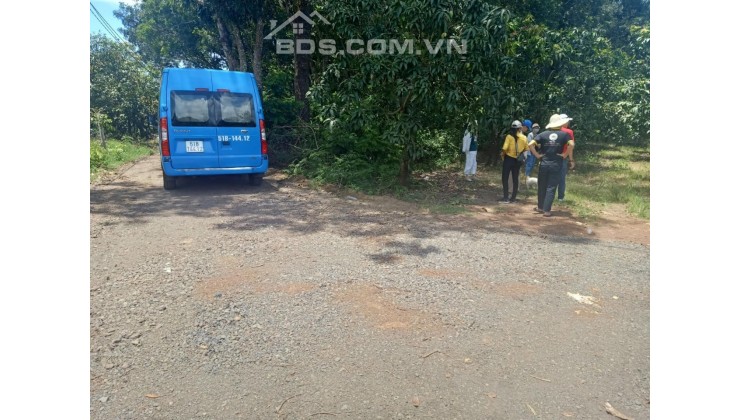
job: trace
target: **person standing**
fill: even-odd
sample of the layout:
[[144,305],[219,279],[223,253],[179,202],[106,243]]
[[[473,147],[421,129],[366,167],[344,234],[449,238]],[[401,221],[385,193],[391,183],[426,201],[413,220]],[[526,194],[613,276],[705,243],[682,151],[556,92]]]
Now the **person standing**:
[[[522,133],[522,123],[516,119],[512,124],[503,144],[501,154],[503,161],[502,181],[504,192],[501,202],[507,204],[512,202],[516,202],[516,197],[518,192],[520,163],[517,157],[527,149],[526,137]],[[512,195],[509,198],[509,176],[513,177]]]
[[465,160],[464,175],[467,181],[472,181],[477,169],[477,135],[471,133],[469,125],[466,129],[463,139],[462,151],[465,153]]
[[555,191],[560,181],[565,158],[564,147],[568,144],[572,149],[573,143],[568,134],[560,129],[569,120],[558,114],[553,114],[544,132],[538,134],[529,144],[529,150],[535,157],[541,161],[538,176],[538,205],[533,209],[537,212],[541,212],[546,217],[550,217],[552,205],[555,197]]
[[[573,151],[575,140],[573,130],[569,128],[569,124],[572,119],[565,114],[560,114],[561,119],[566,120],[566,123],[560,129],[568,134],[573,142],[573,146],[570,147],[566,146],[562,153],[566,155],[561,170],[562,171],[561,178],[557,190],[558,201],[563,202],[565,197],[566,179],[569,167],[572,169],[575,165],[573,157]],[[571,166],[568,162],[572,162]]]
[[[522,123],[521,131],[524,136],[528,136],[527,132],[531,131],[532,123],[529,119],[525,119]],[[508,184],[509,191],[513,191],[513,177],[510,177]],[[524,159],[525,161],[530,154],[527,148],[524,151]],[[521,169],[523,162],[519,161],[519,168]]]
[[525,119],[522,123],[522,134],[526,136],[524,137],[527,137],[529,132],[531,132],[532,127],[532,123],[529,119]]
[[[528,151],[528,155],[525,164],[525,175],[528,179],[530,177],[533,169],[537,160],[533,153]],[[533,123],[531,132],[528,134],[527,139],[528,144],[533,140],[535,136],[539,134],[540,127],[538,123]]]

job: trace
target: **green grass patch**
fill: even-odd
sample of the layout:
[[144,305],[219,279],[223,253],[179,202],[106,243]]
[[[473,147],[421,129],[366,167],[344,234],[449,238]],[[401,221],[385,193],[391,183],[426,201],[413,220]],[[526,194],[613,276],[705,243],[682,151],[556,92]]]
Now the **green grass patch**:
[[90,140],[90,173],[93,178],[102,171],[107,170],[113,170],[128,162],[134,161],[142,157],[154,154],[156,151],[151,144],[137,143],[130,141],[107,140],[107,147],[103,148],[99,141],[95,140]]
[[390,194],[394,195],[403,194],[405,189],[398,184],[398,163],[380,160],[376,161],[369,161],[364,157],[356,154],[334,155],[324,150],[320,150],[311,154],[299,162],[290,166],[286,172],[291,175],[301,175],[310,179],[310,186],[315,187],[331,185],[364,193],[369,195]]
[[[306,176],[314,186],[333,185],[372,195],[385,194],[407,202],[413,202],[433,213],[442,214],[454,214],[467,212],[467,205],[489,206],[500,198],[500,164],[495,169],[483,166],[484,156],[479,157],[479,172],[474,183],[464,182],[462,175],[462,160],[443,168],[417,168],[408,186],[403,187],[398,184],[398,161],[391,156],[376,160],[357,154],[336,155],[320,149],[289,169],[288,173]],[[575,150],[576,170],[568,175],[565,206],[576,216],[586,220],[595,218],[612,204],[621,205],[632,215],[648,220],[650,216],[650,159],[648,147],[613,145],[583,144]],[[519,199],[536,200],[536,190],[521,188]]]
[[566,203],[578,216],[586,218],[593,217],[608,204],[620,204],[625,205],[628,212],[643,219],[649,219],[650,209],[650,180],[649,149],[645,147],[623,146],[610,146],[600,150],[592,146],[588,149],[575,149],[576,164],[576,172],[572,172],[567,176]]

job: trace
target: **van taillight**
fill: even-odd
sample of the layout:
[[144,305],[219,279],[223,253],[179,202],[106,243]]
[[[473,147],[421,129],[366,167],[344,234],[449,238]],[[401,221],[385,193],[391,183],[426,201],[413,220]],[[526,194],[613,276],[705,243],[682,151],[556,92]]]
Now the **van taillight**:
[[261,144],[261,152],[264,156],[268,153],[266,135],[265,126],[265,122],[261,119],[259,125],[260,123]]
[[168,137],[168,125],[167,118],[160,118],[160,134],[162,153],[163,156],[170,156],[170,151]]

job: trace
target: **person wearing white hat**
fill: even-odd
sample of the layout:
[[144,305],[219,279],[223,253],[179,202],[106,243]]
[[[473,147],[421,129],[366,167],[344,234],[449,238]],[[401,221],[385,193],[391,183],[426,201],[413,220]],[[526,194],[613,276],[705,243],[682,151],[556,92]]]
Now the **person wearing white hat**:
[[[573,147],[566,147],[563,153],[567,155],[561,169],[561,179],[556,190],[558,202],[564,202],[566,185],[566,177],[570,166],[571,170],[574,167],[575,163],[573,156]],[[568,121],[561,127],[561,130],[569,134],[571,140],[575,143],[574,132],[569,127],[570,122],[573,119],[564,114],[560,114],[561,118]]]
[[563,150],[567,144],[571,149],[574,144],[569,134],[559,129],[570,120],[566,117],[564,118],[559,114],[553,114],[544,132],[539,133],[529,144],[529,150],[535,157],[541,161],[538,174],[538,204],[534,211],[542,213],[546,217],[550,217],[552,205],[555,198],[555,191],[561,179],[561,168],[568,153]]
[[[518,191],[520,163],[518,159],[524,152],[527,148],[527,142],[526,138],[522,133],[522,123],[517,120],[513,121],[510,129],[510,133],[506,136],[501,152],[503,163],[502,179],[504,194],[500,202],[508,204],[512,202],[516,202],[516,198]],[[511,175],[512,183],[512,194],[509,199],[509,181]]]

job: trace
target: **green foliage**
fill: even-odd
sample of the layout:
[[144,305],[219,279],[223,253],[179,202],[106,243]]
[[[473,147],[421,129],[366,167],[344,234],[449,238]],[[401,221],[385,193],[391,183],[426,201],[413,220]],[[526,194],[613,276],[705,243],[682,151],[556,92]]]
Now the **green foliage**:
[[353,189],[369,194],[375,194],[391,192],[397,190],[397,179],[398,167],[396,162],[381,161],[377,162],[369,162],[365,157],[354,152],[342,155],[331,154],[325,150],[319,150],[311,153],[299,162],[291,166],[290,172],[294,174],[300,174],[310,178],[321,184],[330,184]]
[[100,169],[104,167],[105,161],[105,151],[100,144],[96,141],[90,140],[90,169],[91,173],[95,172]]
[[641,218],[649,219],[650,203],[650,178],[649,149],[645,147],[625,146],[609,146],[589,145],[579,151],[576,170],[576,174],[567,178],[567,199],[580,217],[592,217],[605,204],[624,204],[629,212]]
[[149,121],[156,113],[159,88],[159,74],[154,68],[143,63],[129,45],[113,41],[101,35],[91,35],[90,46],[90,79],[91,133],[98,130],[97,122],[99,121],[107,127],[106,136],[118,137],[128,135],[138,139],[145,139],[155,134],[155,127]]
[[[650,45],[649,0],[516,0],[503,3],[486,0],[451,1],[447,0],[313,0],[309,6],[332,22],[328,25],[320,23],[312,28],[312,39],[334,39],[341,50],[348,39],[372,40],[411,39],[422,54],[312,54],[310,102],[314,118],[308,126],[297,118],[303,104],[295,100],[296,71],[293,55],[275,55],[273,46],[265,42],[262,87],[272,162],[291,163],[304,174],[345,184],[360,184],[363,177],[384,180],[393,171],[408,183],[411,171],[445,166],[460,160],[459,146],[466,122],[479,122],[479,162],[485,162],[483,152],[494,158],[511,120],[529,118],[545,126],[552,113],[568,113],[580,147],[591,144],[625,144],[645,146],[649,144],[650,97]],[[261,1],[243,3],[220,0],[150,0],[120,8],[126,35],[142,55],[158,69],[165,65],[226,68],[228,54],[251,54],[262,40],[255,40],[257,20],[283,22],[302,2]],[[116,98],[97,107],[110,117],[116,133],[137,136],[129,129],[121,129],[121,116],[131,112],[112,108],[129,101],[121,89],[98,96]],[[424,39],[434,44],[440,39],[467,43],[467,54],[428,53]],[[119,81],[132,77],[107,70]],[[292,37],[289,26],[280,37]]]
[[101,136],[101,130],[104,137],[108,133],[112,133],[113,131],[112,121],[108,115],[104,113],[102,109],[91,109],[90,114],[90,128],[92,137],[96,137],[102,141]]
[[[384,153],[389,147],[395,151],[400,169],[399,176],[402,184],[408,182],[412,165],[420,163],[430,158],[429,140],[439,137],[438,131],[460,126],[457,136],[462,136],[462,125],[476,116],[470,111],[481,107],[481,102],[473,98],[481,96],[476,84],[477,69],[483,67],[483,54],[473,55],[463,60],[458,55],[442,53],[434,54],[426,52],[422,54],[359,54],[336,54],[324,68],[311,93],[318,106],[319,120],[333,125],[340,121],[354,133],[376,132],[383,148],[360,153]],[[452,39],[462,44],[462,39],[468,39],[468,48],[499,48],[504,21],[509,17],[502,9],[474,2],[466,9],[459,3],[442,1],[429,3],[425,1],[386,2],[379,6],[362,0],[327,1],[326,12],[334,30],[327,34],[337,39],[361,39],[368,40],[380,37],[413,40],[416,49],[423,48],[425,40]],[[466,27],[465,22],[473,22],[479,28]],[[492,85],[493,76],[489,73],[486,82]],[[360,21],[355,18],[359,15],[369,17]]]
[[383,139],[376,132],[348,132],[346,127],[337,126],[316,133],[316,142],[312,144],[307,144],[304,158],[290,166],[290,172],[311,178],[322,184],[332,184],[355,189],[371,194],[393,191],[397,189],[398,162],[399,148]]
[[293,78],[292,67],[280,65],[276,62],[272,62],[268,64],[268,69],[263,81],[263,92],[262,97],[266,120],[270,126],[291,126],[296,124],[298,119],[297,117],[300,106],[295,99],[292,88]]
[[[468,41],[466,55],[435,54],[407,55],[338,54],[322,62],[321,73],[311,91],[320,122],[348,127],[347,133],[373,132],[400,151],[397,157],[403,178],[412,166],[443,165],[455,160],[463,125],[472,120],[479,121],[481,149],[496,150],[511,120],[530,118],[545,124],[551,114],[564,112],[575,118],[579,141],[645,144],[649,131],[649,77],[649,48],[645,48],[645,39],[650,39],[647,25],[630,28],[620,20],[621,8],[609,2],[574,2],[568,9],[562,2],[516,2],[508,9],[482,1],[457,2],[437,1],[388,1],[371,4],[361,0],[333,0],[320,3],[321,10],[332,23],[331,28],[323,28],[322,36],[341,40],[385,38],[412,39],[420,46],[423,40],[451,39]],[[616,37],[632,36],[635,41],[614,46],[610,34]],[[630,6],[630,13],[645,13],[641,8]],[[551,18],[559,14],[569,16],[564,20]],[[361,155],[367,155],[369,150],[355,150]]]
[[103,148],[97,140],[90,140],[90,169],[92,175],[101,170],[109,170],[114,169],[125,163],[137,160],[139,158],[153,154],[155,151],[151,146],[139,144],[134,142],[129,138],[128,140],[107,140],[107,148]]
[[149,0],[130,5],[122,3],[115,15],[123,22],[123,33],[127,40],[136,46],[146,61],[154,64],[158,68],[183,66],[201,68],[220,68],[225,65],[222,54],[218,54],[220,48],[215,23],[212,15],[202,2],[192,1],[160,0]]

